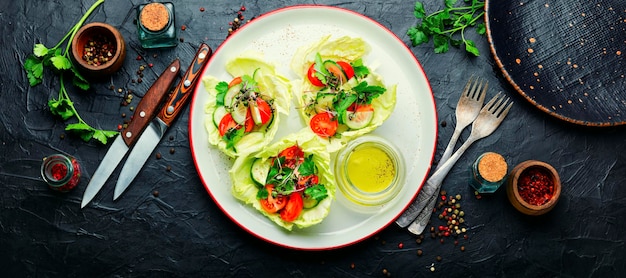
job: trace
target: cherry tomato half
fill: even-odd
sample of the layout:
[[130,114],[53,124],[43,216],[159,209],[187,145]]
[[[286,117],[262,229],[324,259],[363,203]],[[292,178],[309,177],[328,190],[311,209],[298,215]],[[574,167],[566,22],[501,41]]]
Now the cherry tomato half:
[[295,159],[302,158],[304,157],[304,153],[301,148],[297,145],[295,145],[285,149],[279,153],[278,157],[284,157],[289,160],[290,159]]
[[317,185],[319,182],[319,178],[317,175],[313,174],[306,176],[301,176],[298,180],[296,184],[296,188],[297,190],[309,187],[315,185]]
[[370,104],[358,104],[355,102],[347,108],[348,111],[353,112],[363,112],[374,111],[374,107]]
[[220,134],[220,136],[224,136],[229,130],[233,128],[237,128],[237,124],[232,117],[231,113],[227,113],[220,121],[219,125],[218,126],[218,130]]
[[255,125],[255,123],[251,115],[251,112],[249,108],[248,108],[246,116],[245,127],[245,131],[246,133],[252,131]]
[[265,124],[271,119],[272,115],[272,109],[268,103],[266,101],[259,97],[258,96],[256,101],[260,113],[261,119],[261,124]]
[[338,122],[332,119],[331,115],[328,113],[319,113],[311,118],[310,122],[310,126],[312,130],[316,134],[321,137],[329,137],[335,135],[336,131],[338,127]]
[[352,66],[348,63],[344,61],[337,61],[336,64],[340,66],[346,75],[346,76],[348,79],[348,80],[355,76],[354,75],[354,70]]
[[294,193],[289,196],[287,203],[284,208],[280,211],[280,215],[281,219],[287,222],[292,222],[298,218],[303,209],[303,199],[300,193]]
[[273,186],[271,185],[267,185],[266,188],[268,192],[268,198],[266,199],[261,199],[260,202],[262,209],[269,213],[275,213],[284,208],[287,203],[288,200],[286,196],[281,195],[274,197],[272,196]]
[[316,71],[315,68],[315,63],[312,63],[307,72],[307,77],[309,81],[310,81],[312,85],[320,87],[323,87],[324,85],[321,80],[316,77],[315,75]]

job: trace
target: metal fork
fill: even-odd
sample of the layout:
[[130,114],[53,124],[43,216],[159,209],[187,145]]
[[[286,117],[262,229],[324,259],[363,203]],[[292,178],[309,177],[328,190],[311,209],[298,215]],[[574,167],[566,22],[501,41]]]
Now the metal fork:
[[420,234],[426,226],[430,217],[437,198],[439,189],[445,177],[467,148],[476,141],[489,135],[499,126],[508,113],[513,103],[509,102],[509,98],[502,97],[500,92],[483,107],[478,116],[472,125],[472,129],[470,135],[460,148],[429,178],[422,188],[415,201],[409,207],[395,222],[401,227],[407,227],[410,223],[409,231],[416,234]]
[[456,126],[452,136],[442,156],[436,169],[438,169],[449,159],[460,136],[461,132],[475,120],[479,113],[484,102],[488,86],[488,82],[481,80],[472,76],[468,81],[460,97],[455,110],[456,122]]

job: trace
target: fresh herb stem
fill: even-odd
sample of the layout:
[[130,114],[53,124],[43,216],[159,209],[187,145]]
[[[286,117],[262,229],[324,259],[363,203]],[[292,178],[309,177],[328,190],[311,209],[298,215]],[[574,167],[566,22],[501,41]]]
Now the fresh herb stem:
[[[415,17],[421,21],[409,29],[407,33],[414,46],[429,42],[432,37],[433,40],[435,53],[444,53],[448,51],[450,45],[457,47],[464,45],[467,52],[477,56],[481,55],[476,47],[474,42],[465,36],[465,32],[468,27],[476,27],[476,32],[481,35],[484,35],[486,31],[484,23],[478,23],[476,22],[484,16],[484,1],[476,0],[463,0],[469,5],[461,6],[455,6],[459,0],[444,0],[445,8],[439,10],[427,15],[424,8],[423,4],[419,1],[415,3],[414,12]],[[455,39],[454,35],[460,32],[460,39]]]
[[[71,47],[71,43],[79,29],[98,6],[105,2],[105,0],[97,0],[86,12],[80,19],[64,36],[54,47],[48,48],[41,44],[35,44],[32,55],[28,56],[24,64],[30,86],[35,86],[43,82],[43,71],[46,66],[53,68],[59,75],[60,86],[58,98],[49,100],[48,105],[52,114],[59,116],[65,121],[75,116],[79,123],[68,124],[64,129],[78,134],[83,140],[88,141],[94,138],[103,144],[107,144],[107,139],[116,135],[118,131],[103,130],[94,128],[85,122],[76,109],[65,87],[65,81],[66,75],[73,74],[72,83],[77,87],[83,90],[87,90],[90,86],[88,82],[75,67],[70,57]],[[64,49],[60,48],[66,44]]]

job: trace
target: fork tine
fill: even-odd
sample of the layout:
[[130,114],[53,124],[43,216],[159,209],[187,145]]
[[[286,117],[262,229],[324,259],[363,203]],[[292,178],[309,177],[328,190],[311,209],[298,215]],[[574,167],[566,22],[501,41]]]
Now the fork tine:
[[473,78],[474,80],[474,75],[471,75],[465,86],[463,91],[462,96],[463,97],[469,96],[470,88],[472,84]]
[[488,81],[485,81],[484,85],[483,90],[478,93],[478,95],[476,95],[475,99],[481,103],[483,103],[485,98],[488,87]]
[[[496,117],[503,118],[507,115],[513,104],[513,103],[511,100],[506,107],[505,109],[506,101],[502,106],[502,110],[501,108]],[[507,98],[507,102],[511,99]]]
[[488,111],[489,111],[494,104],[499,98],[501,94],[501,92],[499,92],[482,108],[481,112]]
[[481,81],[479,85],[479,81],[481,80],[477,80],[480,78],[476,77],[474,80],[474,86],[472,86],[472,89],[467,96],[468,97],[472,99],[474,99],[475,94],[476,96],[476,92],[477,90],[476,88],[477,86],[479,91],[481,86],[482,88],[482,83]]

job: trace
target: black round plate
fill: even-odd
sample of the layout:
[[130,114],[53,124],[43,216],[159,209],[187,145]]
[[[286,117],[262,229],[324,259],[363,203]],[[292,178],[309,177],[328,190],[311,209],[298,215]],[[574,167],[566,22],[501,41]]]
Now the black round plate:
[[560,119],[573,123],[588,126],[612,126],[626,124],[626,70],[625,65],[626,51],[626,0],[560,0],[546,1],[526,0],[516,1],[486,0],[486,16],[487,34],[491,49],[497,63],[505,77],[521,95],[541,110]]

